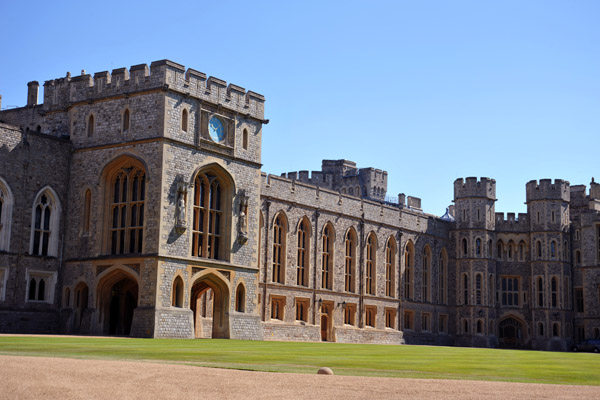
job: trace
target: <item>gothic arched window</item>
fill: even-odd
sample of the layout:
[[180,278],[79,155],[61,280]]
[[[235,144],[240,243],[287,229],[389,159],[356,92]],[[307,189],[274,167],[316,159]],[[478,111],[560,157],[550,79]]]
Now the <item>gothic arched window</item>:
[[321,287],[324,289],[332,289],[333,277],[333,244],[334,240],[333,229],[330,224],[327,224],[323,230],[322,241],[322,272]]
[[143,247],[144,214],[145,192],[145,172],[142,168],[128,165],[115,170],[110,177],[109,184],[110,191],[109,204],[109,214],[111,219],[109,230],[109,240],[110,254],[125,254],[142,253]]
[[209,258],[214,259],[220,259],[223,222],[223,189],[221,181],[217,176],[209,172],[197,174],[194,185],[194,196],[192,230],[192,256]]
[[42,256],[56,256],[58,253],[58,234],[60,219],[60,205],[54,190],[47,188],[39,192],[34,203],[32,213],[32,228],[31,235],[30,254]]
[[349,229],[346,234],[345,241],[345,275],[344,273],[345,281],[345,292],[355,292],[355,279],[356,253],[356,234],[353,229]]
[[396,249],[395,240],[391,236],[386,243],[385,256],[385,271],[386,275],[385,288],[385,295],[391,297],[395,297],[395,259]]

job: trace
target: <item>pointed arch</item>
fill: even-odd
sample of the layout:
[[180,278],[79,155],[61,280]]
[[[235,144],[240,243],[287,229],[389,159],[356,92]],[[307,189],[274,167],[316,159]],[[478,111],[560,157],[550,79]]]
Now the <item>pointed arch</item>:
[[377,242],[377,238],[374,232],[370,232],[367,237],[366,246],[365,284],[365,294],[376,295],[376,294],[377,255],[376,257],[378,245]]
[[396,241],[394,237],[390,236],[386,242],[385,253],[385,295],[389,297],[396,297],[395,292],[395,288],[396,252],[397,254],[396,245]]
[[95,122],[95,117],[94,113],[90,113],[87,119],[87,136],[92,138],[95,132],[95,126],[96,120]]
[[232,201],[235,191],[234,182],[230,174],[220,165],[214,163],[197,169],[194,174],[193,183],[190,188],[193,196],[191,225],[192,239],[191,255],[195,257],[215,259],[228,261],[230,257],[231,237],[230,230],[232,214]]
[[420,299],[424,302],[431,302],[431,297],[432,293],[431,286],[431,273],[432,253],[430,245],[426,244],[423,249],[422,262],[422,299]]
[[5,180],[0,176],[0,251],[10,251],[10,244],[12,220],[12,214],[14,199],[11,189]]
[[104,253],[113,255],[142,253],[144,249],[145,205],[147,173],[144,163],[138,158],[124,154],[115,158],[104,167],[102,177],[104,192],[104,213],[105,217],[104,234]]
[[439,259],[438,289],[438,300],[440,304],[447,304],[448,282],[448,257],[446,249],[442,248],[440,252]]
[[182,278],[178,275],[174,279],[172,287],[172,299],[171,306],[181,308],[184,306],[184,283]]
[[287,244],[288,220],[284,211],[278,211],[273,218],[273,235],[272,252],[273,256],[272,263],[272,282],[285,284],[286,266],[287,250],[286,248]]
[[58,196],[52,187],[46,185],[36,194],[32,209],[31,233],[30,238],[30,254],[44,256],[57,256],[58,252],[58,244],[60,224],[61,207],[61,203]]
[[518,256],[520,262],[525,261],[527,248],[526,244],[524,240],[521,240],[519,243],[518,247],[519,257]]
[[238,312],[244,313],[246,309],[246,292],[245,285],[241,281],[237,286],[236,290],[235,301],[235,311]]
[[140,303],[140,282],[139,275],[127,267],[119,265],[110,268],[98,275],[94,291],[96,295],[96,317],[95,321],[98,327],[98,333],[112,335],[129,335],[132,327],[134,311]]
[[498,240],[497,243],[497,259],[502,261],[504,249],[504,244],[502,240]]
[[405,244],[404,259],[404,272],[403,276],[404,284],[404,298],[411,301],[414,297],[414,286],[413,282],[414,278],[415,247],[411,239]]
[[181,119],[181,130],[185,132],[189,131],[188,130],[189,120],[189,115],[187,108],[185,108],[182,110]]
[[128,107],[126,107],[123,112],[122,117],[122,132],[123,134],[128,133],[128,132],[130,128],[130,111]]
[[326,289],[333,290],[333,266],[334,254],[335,232],[333,225],[328,221],[324,226],[322,232],[322,238],[321,249],[322,253],[321,262],[321,288]]
[[202,300],[203,295],[211,290],[213,295],[212,306],[212,338],[230,338],[229,312],[231,287],[229,280],[219,272],[212,270],[204,270],[193,275],[191,281],[192,282],[190,293],[190,307],[193,311],[196,337],[202,337],[202,318],[201,311],[199,306]]
[[345,289],[346,292],[355,293],[356,269],[356,257],[357,239],[357,235],[356,231],[353,227],[349,227],[345,234],[345,271],[344,273]]
[[310,252],[311,225],[309,219],[304,215],[298,222],[296,231],[297,235],[297,263],[296,284],[300,286],[308,286],[309,278]]
[[514,259],[515,249],[515,244],[513,240],[509,240],[507,247],[507,258],[510,262],[511,261]]

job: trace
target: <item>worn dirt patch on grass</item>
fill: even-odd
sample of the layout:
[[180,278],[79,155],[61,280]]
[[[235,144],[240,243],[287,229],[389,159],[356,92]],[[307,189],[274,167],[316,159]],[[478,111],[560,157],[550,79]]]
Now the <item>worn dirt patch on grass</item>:
[[348,399],[433,398],[456,399],[496,398],[501,399],[600,399],[599,387],[494,382],[385,378],[315,375],[287,374],[205,368],[191,366],[144,362],[71,359],[38,357],[0,356],[0,399],[29,399],[33,398],[64,399],[104,399],[108,398],[129,399],[170,399],[193,398],[226,399],[302,399],[311,398]]

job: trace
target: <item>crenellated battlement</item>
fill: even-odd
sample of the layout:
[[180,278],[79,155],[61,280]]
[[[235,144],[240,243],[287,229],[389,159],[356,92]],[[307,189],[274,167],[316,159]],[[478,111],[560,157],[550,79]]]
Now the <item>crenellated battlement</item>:
[[570,201],[570,186],[569,182],[561,179],[555,179],[553,183],[551,179],[542,179],[538,181],[534,180],[530,181],[526,184],[526,198],[527,202],[539,200],[560,200],[568,202]]
[[507,213],[505,219],[505,214],[502,212],[495,212],[495,227],[496,231],[527,231],[530,227],[527,213],[519,213],[515,218],[515,213]]
[[92,75],[82,71],[81,75],[72,77],[68,72],[66,77],[45,81],[44,86],[44,110],[50,110],[64,108],[74,103],[92,101],[105,97],[130,95],[140,91],[153,90],[171,90],[215,104],[258,119],[264,120],[264,96],[214,77],[209,77],[205,74],[168,60],[153,61],[149,67],[145,64],[134,65],[128,70],[124,68],[113,69],[112,73],[107,71],[97,72]]
[[496,180],[485,177],[479,179],[475,177],[467,177],[466,180],[462,178],[456,179],[454,183],[454,199],[475,197],[486,198],[492,200],[496,200]]

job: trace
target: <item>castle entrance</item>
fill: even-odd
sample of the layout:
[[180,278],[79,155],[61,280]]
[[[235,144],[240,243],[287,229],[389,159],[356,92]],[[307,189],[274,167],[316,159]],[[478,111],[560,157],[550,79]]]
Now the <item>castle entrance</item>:
[[192,286],[190,302],[190,307],[193,313],[194,319],[194,330],[196,338],[229,338],[229,299],[230,297],[228,285],[220,277],[213,273],[209,273],[201,277],[197,278]]
[[511,348],[518,348],[523,347],[524,343],[524,331],[523,324],[518,320],[512,317],[508,317],[500,322],[498,326],[499,334],[499,343],[500,347]]
[[99,323],[102,329],[102,333],[108,335],[127,336],[130,334],[134,311],[138,304],[138,283],[132,276],[123,270],[116,269],[108,274],[99,282],[97,290],[98,296]]

